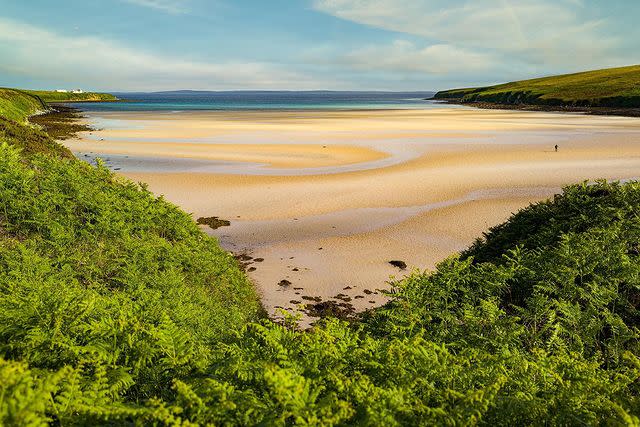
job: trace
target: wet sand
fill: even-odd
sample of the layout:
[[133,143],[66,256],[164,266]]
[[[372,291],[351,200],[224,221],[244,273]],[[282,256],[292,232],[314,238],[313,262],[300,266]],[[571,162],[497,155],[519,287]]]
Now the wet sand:
[[[308,296],[329,300],[340,294],[358,310],[381,304],[385,298],[376,289],[388,289],[390,276],[400,277],[414,268],[429,269],[446,257],[469,246],[486,229],[507,219],[512,212],[560,191],[561,186],[586,179],[630,179],[640,175],[640,119],[513,111],[482,110],[444,107],[426,110],[255,112],[91,113],[89,120],[103,130],[84,134],[81,140],[65,142],[80,158],[103,157],[111,168],[134,180],[148,183],[151,190],[198,216],[217,216],[231,221],[231,226],[206,231],[218,237],[224,248],[265,260],[251,263],[251,276],[262,295],[265,306],[272,313],[279,307],[294,308]],[[388,263],[391,259],[405,261],[410,268],[404,272]],[[284,279],[292,285],[278,285]]]

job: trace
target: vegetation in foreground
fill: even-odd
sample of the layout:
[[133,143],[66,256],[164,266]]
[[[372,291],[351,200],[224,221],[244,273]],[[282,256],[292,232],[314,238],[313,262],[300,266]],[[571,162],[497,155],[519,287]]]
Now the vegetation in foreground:
[[21,149],[22,156],[30,156],[39,153],[46,153],[51,156],[69,158],[73,158],[72,153],[65,147],[59,144],[55,141],[45,132],[41,129],[23,125],[17,122],[0,117],[0,141],[4,141],[11,145]]
[[468,251],[442,262],[433,273],[416,272],[395,284],[392,302],[352,323],[327,318],[308,331],[297,331],[292,320],[280,325],[262,317],[255,294],[233,259],[197,228],[187,215],[135,184],[119,179],[106,169],[49,154],[26,154],[7,140],[0,145],[0,421],[7,425],[494,425],[640,425],[639,311],[640,297],[640,183],[572,185],[553,200],[530,206],[489,232]]
[[487,87],[448,90],[439,92],[433,98],[454,100],[466,103],[471,102],[488,102],[502,104],[523,104],[553,106],[593,107],[634,108],[640,108],[640,65],[599,70],[520,81]]

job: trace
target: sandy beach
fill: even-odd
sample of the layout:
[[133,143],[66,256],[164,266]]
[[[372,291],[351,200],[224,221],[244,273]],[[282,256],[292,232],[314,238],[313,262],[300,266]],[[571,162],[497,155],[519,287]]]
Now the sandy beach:
[[[640,176],[640,119],[517,111],[482,110],[445,107],[420,110],[334,111],[160,112],[88,113],[88,121],[99,129],[64,143],[82,159],[103,158],[108,166],[128,178],[147,183],[152,191],[174,202],[196,218],[214,216],[229,220],[232,225],[214,230],[202,226],[228,250],[264,260],[249,264],[249,274],[261,292],[265,307],[273,314],[279,307],[294,309],[311,298],[347,302],[359,310],[379,305],[386,299],[376,290],[389,288],[389,279],[407,274],[413,269],[431,269],[437,262],[468,246],[488,228],[505,220],[513,211],[557,193],[563,185],[589,179],[628,179]],[[390,260],[402,260],[410,267],[403,271],[389,264]]]

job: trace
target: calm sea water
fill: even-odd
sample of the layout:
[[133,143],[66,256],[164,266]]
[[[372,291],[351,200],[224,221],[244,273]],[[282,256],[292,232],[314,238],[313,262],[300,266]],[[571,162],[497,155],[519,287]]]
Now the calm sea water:
[[131,93],[114,93],[123,102],[87,103],[71,104],[85,111],[173,111],[196,110],[263,110],[267,109],[282,110],[317,109],[337,110],[342,109],[407,109],[427,108],[436,104],[424,100],[433,96],[434,92],[334,92],[316,91],[308,92],[262,91],[206,92],[181,91],[177,92]]

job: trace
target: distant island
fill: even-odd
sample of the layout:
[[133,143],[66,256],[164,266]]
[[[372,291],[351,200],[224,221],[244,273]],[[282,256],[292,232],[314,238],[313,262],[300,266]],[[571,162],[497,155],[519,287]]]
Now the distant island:
[[432,99],[471,105],[482,108],[521,109],[556,111],[576,111],[596,114],[640,116],[640,64],[626,67],[605,69],[526,80],[485,87],[454,89],[437,92]]

